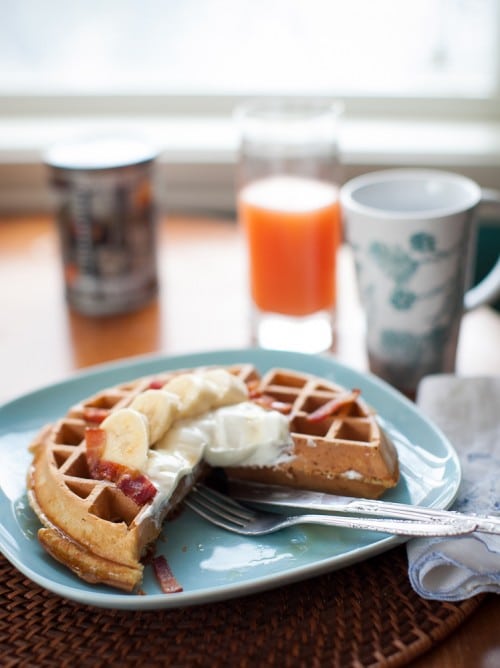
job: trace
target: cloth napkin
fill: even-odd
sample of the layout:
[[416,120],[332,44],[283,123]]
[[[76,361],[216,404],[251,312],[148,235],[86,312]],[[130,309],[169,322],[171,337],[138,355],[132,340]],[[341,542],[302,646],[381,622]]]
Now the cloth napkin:
[[[422,411],[443,431],[457,451],[462,467],[462,481],[452,509],[457,511],[484,514],[498,514],[500,510],[500,378],[464,378],[448,375],[436,375],[424,378],[420,384],[417,396],[417,403]],[[500,593],[500,536],[474,533],[467,536],[447,538],[418,538],[407,543],[410,582],[415,591],[423,598],[452,601],[464,600],[482,592]]]

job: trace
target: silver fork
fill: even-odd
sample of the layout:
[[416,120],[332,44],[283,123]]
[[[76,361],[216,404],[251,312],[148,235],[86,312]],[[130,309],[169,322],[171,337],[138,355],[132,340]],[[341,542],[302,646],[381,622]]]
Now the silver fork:
[[402,536],[454,536],[472,533],[478,524],[473,518],[458,518],[414,520],[405,520],[386,518],[365,518],[316,514],[284,515],[255,510],[242,505],[229,497],[203,485],[196,485],[184,501],[189,508],[202,517],[212,523],[234,533],[253,536],[268,534],[297,524],[317,524],[387,533]]

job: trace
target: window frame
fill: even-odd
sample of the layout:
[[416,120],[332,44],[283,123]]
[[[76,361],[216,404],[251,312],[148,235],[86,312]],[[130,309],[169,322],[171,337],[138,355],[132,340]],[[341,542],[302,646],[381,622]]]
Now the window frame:
[[[0,93],[0,117],[76,116],[152,116],[162,114],[173,117],[184,116],[188,118],[199,117],[231,117],[236,106],[249,99],[273,97],[255,91],[244,95],[208,94],[187,95],[179,93],[99,94],[26,93],[9,95]],[[499,80],[496,92],[489,97],[467,96],[401,96],[345,95],[333,93],[329,95],[322,94],[314,97],[332,100],[339,100],[344,103],[346,115],[356,118],[406,118],[484,120],[500,120],[500,63],[498,64]],[[304,97],[303,94],[290,94],[277,96],[290,99]]]

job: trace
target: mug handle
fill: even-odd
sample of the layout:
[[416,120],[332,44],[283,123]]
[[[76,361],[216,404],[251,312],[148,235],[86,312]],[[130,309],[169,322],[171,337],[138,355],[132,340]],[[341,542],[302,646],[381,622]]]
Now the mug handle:
[[[464,306],[467,311],[471,310],[479,306],[495,302],[500,296],[500,255],[495,265],[479,284],[468,290],[464,297]],[[480,205],[487,204],[491,204],[500,210],[500,191],[492,189],[482,189],[482,195]]]

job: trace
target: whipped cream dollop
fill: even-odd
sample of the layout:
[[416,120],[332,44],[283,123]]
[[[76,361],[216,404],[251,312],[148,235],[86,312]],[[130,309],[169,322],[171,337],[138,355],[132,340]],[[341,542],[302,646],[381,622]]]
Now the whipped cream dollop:
[[291,438],[286,417],[277,411],[267,410],[249,401],[246,401],[212,410],[198,417],[183,419],[175,422],[158,445],[149,450],[146,467],[144,472],[159,491],[145,514],[153,514],[167,503],[182,477],[189,475],[202,460],[213,466],[231,467],[276,465],[290,457]]
[[[212,410],[198,417],[180,420],[175,423],[155,449],[150,450],[150,455],[176,457],[193,465],[203,459],[212,466],[263,466],[277,463],[284,455],[284,451],[291,444],[287,419],[279,412],[265,409],[254,403],[246,401]],[[146,473],[153,473],[149,461]]]

